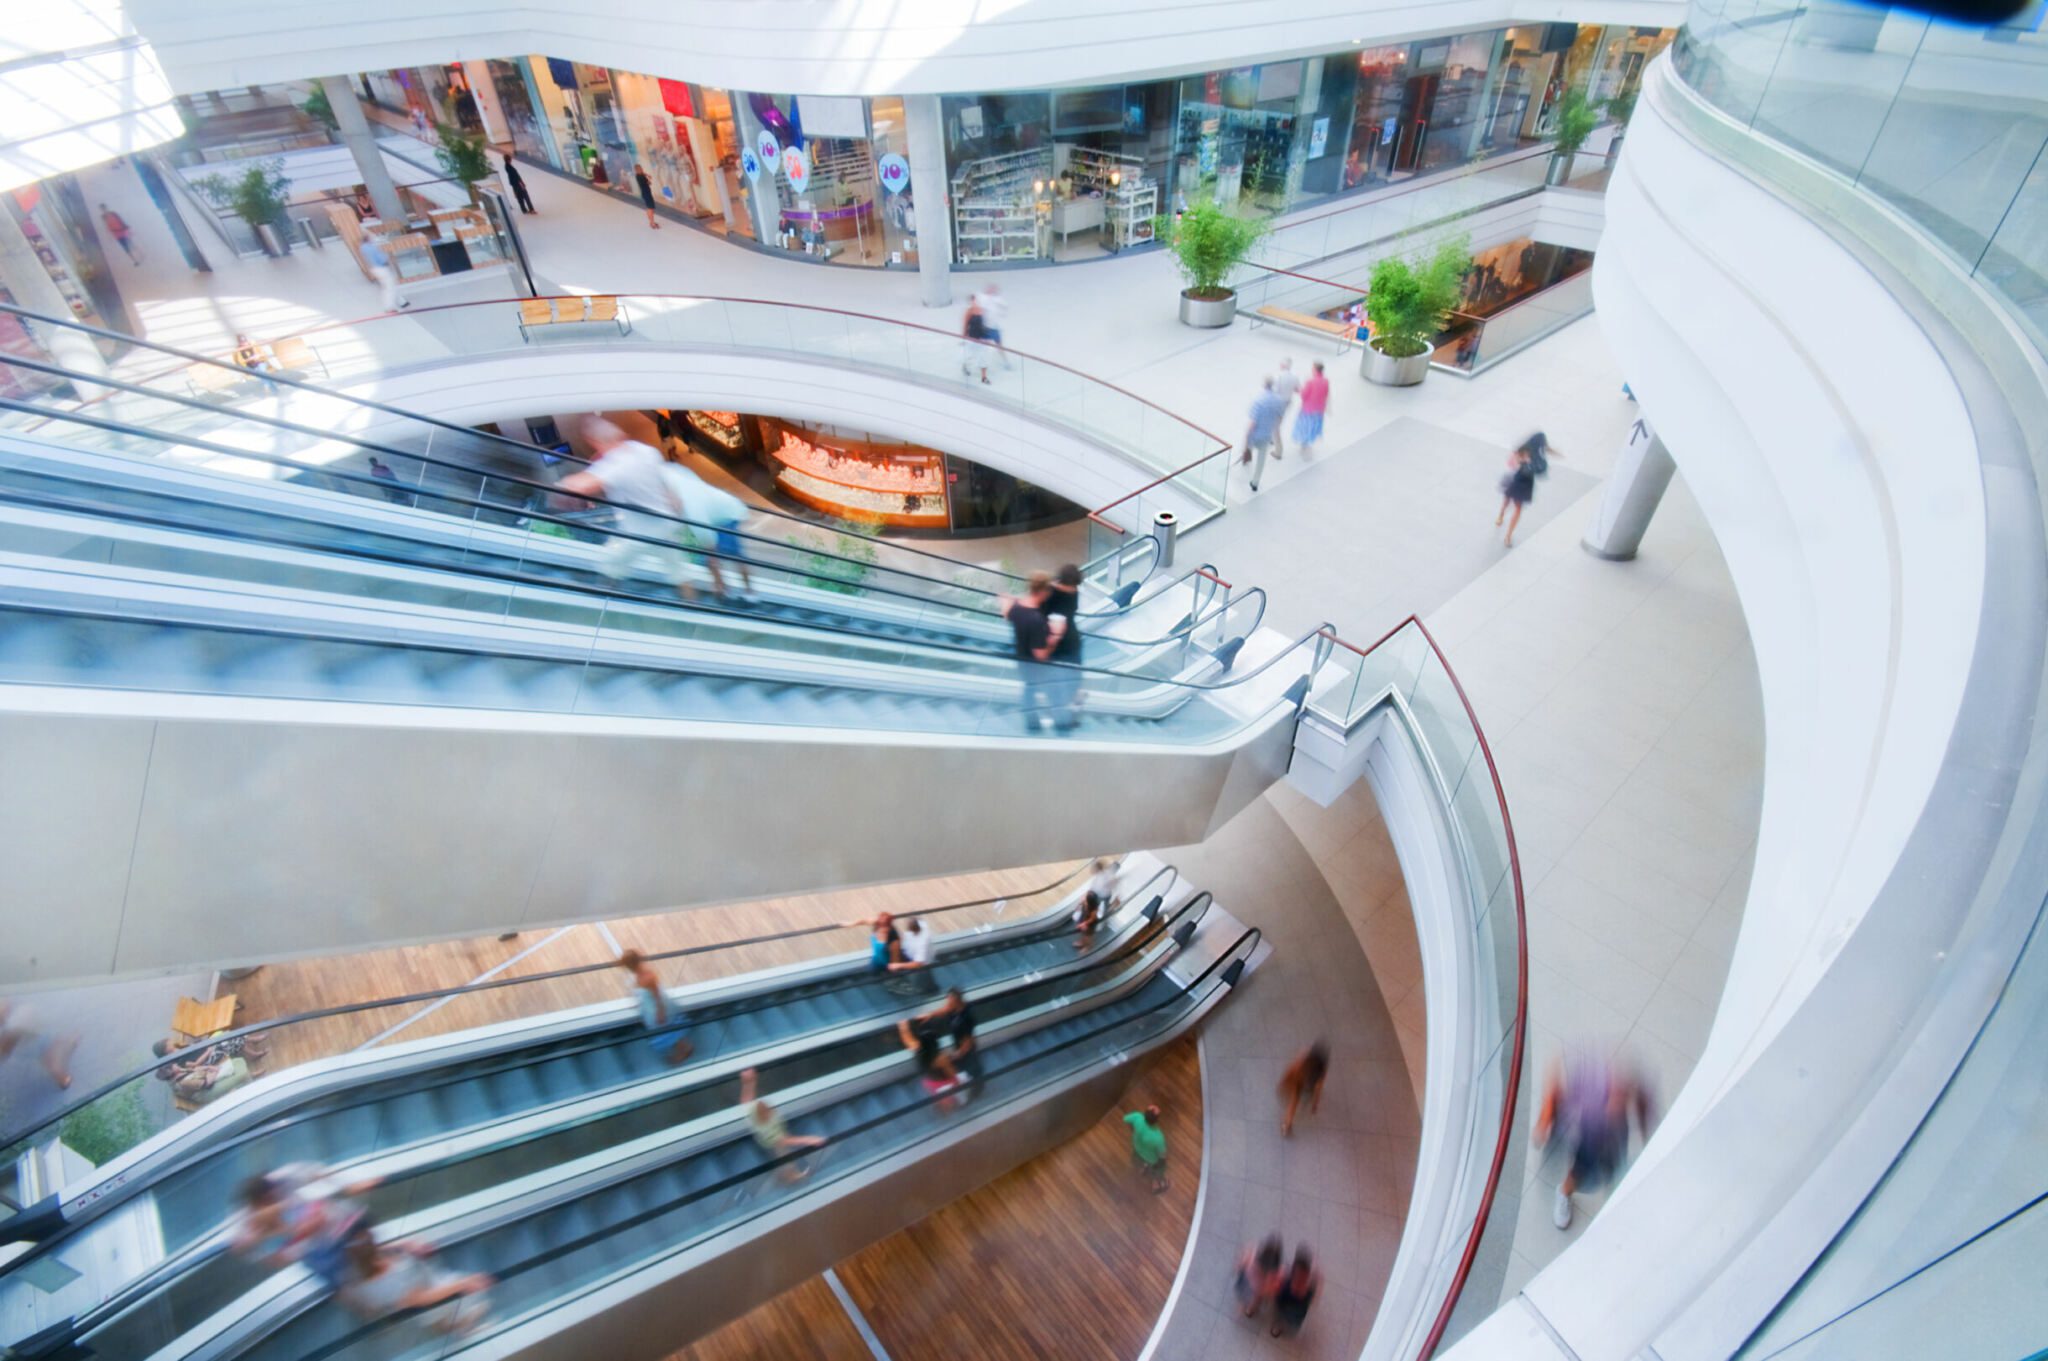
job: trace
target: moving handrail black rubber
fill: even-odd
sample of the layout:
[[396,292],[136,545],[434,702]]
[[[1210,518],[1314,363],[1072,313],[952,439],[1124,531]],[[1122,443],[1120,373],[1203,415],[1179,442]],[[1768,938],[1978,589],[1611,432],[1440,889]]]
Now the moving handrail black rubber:
[[[417,1149],[423,1155],[381,1180],[371,1199],[406,1199],[403,1187],[459,1166],[512,1156],[515,1167],[531,1164],[532,1154],[519,1151],[569,1139],[578,1158],[628,1143],[650,1128],[644,1113],[677,1106],[724,1110],[734,1103],[717,1094],[733,1082],[732,1072],[693,1072],[676,1069],[682,1083],[657,1085],[660,1075],[629,1081],[611,1091],[640,1093],[602,1112],[569,1116],[477,1146],[444,1153],[438,1145],[462,1131],[450,1131],[427,1140],[364,1152],[358,1162]],[[1200,920],[1213,899],[1204,891],[1163,912],[1164,893],[1155,893],[1128,927],[1100,948],[1061,962],[1057,968],[1014,975],[975,989],[976,1005],[1012,1011],[1049,992],[1064,996],[1074,977],[1114,976],[1185,924]],[[218,1289],[192,1273],[216,1271],[226,1248],[218,1242],[188,1240],[159,1262],[71,1320],[72,1336],[96,1331],[166,1288]],[[893,1054],[895,1017],[887,1013],[854,1021],[855,1033],[798,1037],[798,1048],[771,1060],[766,1071],[813,1068],[839,1054],[883,1047]],[[1072,929],[1064,911],[1051,914],[1030,931],[975,947],[983,952],[1028,948],[1034,941],[1063,939]],[[283,1120],[254,1127],[203,1149],[206,1158],[232,1157],[236,1146],[275,1133],[302,1117],[292,1112]],[[1161,865],[1127,901],[1134,903],[1166,876],[1179,877],[1171,865]],[[503,1065],[508,1070],[537,1062],[535,1054],[506,1053]],[[307,1112],[303,1118],[331,1117],[352,1108],[346,1104]],[[629,1025],[630,1035],[604,1043],[644,1044],[644,1033]],[[372,1092],[361,1105],[394,1100],[392,1092]],[[672,1111],[650,1126],[659,1129],[675,1118]],[[591,1142],[600,1126],[619,1127]],[[152,1185],[177,1169],[169,1168],[150,1178]],[[441,1187],[444,1200],[464,1193]],[[474,1079],[473,1069],[450,1081]],[[395,1080],[369,1078],[365,1087]],[[473,1170],[466,1180],[476,1182],[483,1175]],[[596,1090],[575,1101],[606,1095]]]
[[[765,1157],[757,1163],[671,1200],[644,1208],[582,1236],[551,1243],[539,1253],[492,1271],[501,1285],[684,1206],[724,1194],[788,1164],[819,1156],[823,1151],[890,1122],[950,1099],[950,1093],[926,1093],[827,1137],[821,1147]],[[976,1092],[984,1094],[993,1080],[1152,1017],[1185,1001],[1221,970],[1225,986],[1233,986],[1262,937],[1258,927],[1249,927],[1189,982],[1137,1015],[1120,1017],[1010,1063],[986,1067],[977,1077]],[[362,1341],[426,1311],[416,1310],[393,1314],[361,1326],[305,1356],[301,1361],[332,1361]],[[615,1185],[648,1175],[650,1168],[632,1168],[617,1180],[579,1190],[576,1199],[604,1193]],[[692,1245],[695,1240],[670,1245],[660,1256],[671,1255]],[[237,1355],[263,1342],[259,1336],[236,1347]],[[679,1150],[678,1161],[701,1154],[702,1149]],[[289,1319],[278,1319],[265,1332],[273,1332]],[[462,1350],[462,1340],[451,1340],[451,1350]],[[799,1195],[823,1183],[809,1181]],[[297,1313],[320,1302],[303,1301]],[[729,1226],[719,1226],[713,1233],[729,1231]]]
[[[941,654],[957,654],[983,660],[1006,657],[1010,654],[1000,647],[981,648],[932,640],[909,640],[881,635],[843,623],[831,624],[818,621],[787,621],[717,602],[698,601],[687,606],[673,600],[635,594],[618,589],[591,584],[474,567],[452,569],[443,564],[413,562],[355,549],[346,545],[321,546],[317,551],[338,558],[356,558],[415,567],[424,570],[458,570],[460,575],[487,580],[502,581],[580,595],[637,602],[725,617],[754,624],[776,623],[811,633],[834,634],[879,641]],[[1129,673],[1110,668],[1050,660],[1042,665],[1125,682],[1135,678]],[[125,509],[91,508],[88,512],[97,518],[127,523],[141,523],[165,527],[160,520]],[[1148,683],[1197,690],[1220,690],[1228,687],[1170,678],[1145,677]],[[50,509],[49,503],[28,501],[10,496],[0,487],[0,500],[13,500],[33,508]],[[286,632],[282,627],[259,629],[252,626],[239,626],[237,631],[252,633],[265,632],[282,635]],[[232,541],[262,542],[259,535],[243,535],[239,531]],[[124,612],[123,617],[131,620],[142,617],[131,610]],[[30,605],[10,606],[36,612],[38,607]],[[625,531],[615,536],[630,538],[642,537]],[[172,523],[169,527],[189,530],[194,527]],[[1219,606],[1219,611],[1234,607],[1236,601]],[[9,399],[0,398],[0,408],[9,405]],[[646,539],[649,543],[661,544],[660,540]],[[1304,635],[1303,643],[1315,635]]]

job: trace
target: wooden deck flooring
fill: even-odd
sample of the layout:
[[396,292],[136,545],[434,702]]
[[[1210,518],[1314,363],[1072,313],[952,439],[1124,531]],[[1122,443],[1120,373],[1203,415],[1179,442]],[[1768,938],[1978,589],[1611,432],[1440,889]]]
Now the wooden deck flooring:
[[[554,970],[607,962],[616,956],[612,941],[651,953],[700,947],[868,917],[882,910],[911,915],[944,904],[1015,894],[1001,903],[959,909],[932,920],[941,932],[1036,913],[1055,903],[1071,884],[1047,893],[1030,891],[1059,881],[1083,862],[1061,862],[697,909],[530,932],[509,941],[476,938],[274,964],[227,986],[242,999],[236,1024],[383,998],[462,986],[494,970],[496,979],[528,978]],[[271,1032],[267,1071],[377,1043],[404,1041],[624,997],[624,975],[602,968],[594,972],[471,993],[443,1003],[408,1003],[298,1023]],[[656,963],[665,983],[674,986],[858,950],[864,934],[858,927],[736,947]]]
[[[1163,1308],[1191,1228],[1201,1157],[1202,1095],[1195,1041],[1186,1037],[1155,1057],[1132,1081],[1124,1101],[1088,1132],[837,1265],[843,1283],[893,1361],[1133,1361]],[[672,1356],[668,1361],[734,1361],[738,1358],[819,1358],[823,1361],[866,1361],[870,1355],[822,1278],[814,1278]],[[1161,1106],[1169,1142],[1170,1190],[1155,1197],[1132,1168],[1123,1112],[1155,1102]]]

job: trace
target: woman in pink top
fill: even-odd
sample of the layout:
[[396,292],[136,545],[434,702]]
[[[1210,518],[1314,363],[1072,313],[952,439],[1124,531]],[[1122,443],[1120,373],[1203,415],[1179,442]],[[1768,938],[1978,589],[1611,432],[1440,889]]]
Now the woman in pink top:
[[1312,374],[1301,387],[1299,411],[1294,425],[1293,438],[1299,452],[1304,456],[1310,455],[1313,447],[1322,438],[1324,417],[1329,395],[1329,385],[1322,362],[1312,364]]

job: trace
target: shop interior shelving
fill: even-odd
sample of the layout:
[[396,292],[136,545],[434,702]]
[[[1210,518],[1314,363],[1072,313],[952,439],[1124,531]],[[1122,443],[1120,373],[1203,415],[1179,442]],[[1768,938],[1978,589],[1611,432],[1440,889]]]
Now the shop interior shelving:
[[957,169],[952,179],[956,260],[959,264],[1037,258],[1047,253],[1046,211],[1037,201],[1038,188],[1051,177],[1052,157],[1050,149],[1041,148],[967,161]]

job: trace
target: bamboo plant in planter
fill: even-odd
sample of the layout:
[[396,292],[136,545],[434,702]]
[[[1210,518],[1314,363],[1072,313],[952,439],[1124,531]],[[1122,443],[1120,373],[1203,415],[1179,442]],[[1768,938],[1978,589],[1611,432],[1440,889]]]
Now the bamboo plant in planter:
[[1546,183],[1551,186],[1564,185],[1570,178],[1575,156],[1598,125],[1602,106],[1589,100],[1584,92],[1575,89],[1565,93],[1557,108],[1556,138]]
[[1367,380],[1394,387],[1418,384],[1426,377],[1438,334],[1447,315],[1460,301],[1464,277],[1473,264],[1463,238],[1444,242],[1431,253],[1410,259],[1395,256],[1380,260],[1371,271],[1365,307],[1372,334],[1361,361],[1361,373]]
[[272,256],[287,254],[290,246],[278,227],[289,205],[289,180],[284,173],[281,158],[249,163],[240,175],[232,178],[217,172],[195,181],[194,186],[216,207],[227,207],[248,224],[264,252]]
[[1610,167],[1616,161],[1639,94],[1638,89],[1630,88],[1605,102],[1605,113],[1616,125],[1607,149],[1606,158]]
[[433,152],[445,176],[464,185],[472,207],[479,206],[477,184],[491,176],[495,171],[481,138],[467,136],[458,128],[442,125],[436,127],[440,143]]
[[1235,316],[1236,293],[1223,283],[1267,230],[1266,224],[1229,215],[1208,199],[1175,218],[1164,214],[1154,219],[1154,236],[1166,240],[1187,286],[1180,295],[1180,320],[1192,327],[1220,327],[1228,325]]

